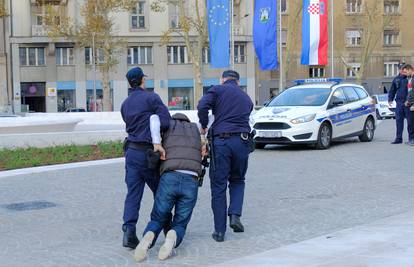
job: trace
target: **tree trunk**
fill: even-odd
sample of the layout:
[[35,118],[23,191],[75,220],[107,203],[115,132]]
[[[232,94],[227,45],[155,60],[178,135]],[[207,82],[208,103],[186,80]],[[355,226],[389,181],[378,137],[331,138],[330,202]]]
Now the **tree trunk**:
[[194,98],[195,96],[194,103],[194,108],[196,108],[198,103],[201,98],[203,94],[203,85],[202,74],[201,65],[196,63],[195,62],[193,66],[194,66],[195,79]]

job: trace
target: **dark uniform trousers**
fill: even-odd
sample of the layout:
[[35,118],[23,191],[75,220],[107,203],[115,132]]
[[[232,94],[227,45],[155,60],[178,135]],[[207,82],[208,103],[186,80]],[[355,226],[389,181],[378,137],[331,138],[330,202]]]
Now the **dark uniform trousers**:
[[141,149],[127,148],[125,155],[126,170],[125,180],[128,190],[125,202],[123,218],[124,222],[123,226],[124,232],[127,228],[135,231],[136,224],[138,220],[141,201],[146,183],[147,184],[155,196],[159,180],[156,171],[148,168],[147,158],[145,149]]
[[409,136],[409,140],[414,140],[414,128],[413,121],[411,118],[410,109],[403,104],[405,103],[398,103],[397,101],[397,104],[395,112],[397,130],[396,131],[396,140],[398,141],[402,141],[403,139],[404,124],[404,120],[407,119],[407,128]]
[[[214,217],[215,231],[225,233],[227,225],[227,215],[237,215],[241,217],[242,213],[245,185],[245,176],[247,171],[249,154],[250,150],[248,141],[241,140],[241,136],[238,135],[225,138],[215,137],[213,142],[214,148],[214,167],[210,167],[210,176],[212,200],[212,206]],[[230,202],[228,210],[227,209],[227,185],[229,188]]]

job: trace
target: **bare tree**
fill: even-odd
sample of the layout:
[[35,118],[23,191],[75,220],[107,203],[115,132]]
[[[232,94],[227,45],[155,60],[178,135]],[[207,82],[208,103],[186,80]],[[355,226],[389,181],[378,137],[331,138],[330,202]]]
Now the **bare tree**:
[[195,101],[197,101],[201,98],[203,90],[202,61],[203,50],[206,46],[208,42],[208,38],[206,14],[206,0],[194,0],[192,4],[185,0],[155,0],[151,5],[151,9],[156,12],[165,12],[168,8],[169,5],[174,5],[178,7],[178,27],[167,29],[163,34],[161,41],[164,44],[168,44],[171,40],[172,37],[181,37],[184,41],[189,59],[192,64],[195,78]]
[[50,38],[55,38],[62,37],[74,42],[81,47],[93,47],[93,38],[95,42],[96,51],[94,51],[95,59],[98,51],[102,53],[103,60],[97,65],[102,75],[103,99],[103,110],[107,111],[111,110],[112,106],[110,95],[110,71],[119,63],[117,56],[125,46],[125,42],[120,38],[116,37],[113,14],[131,10],[137,5],[137,0],[85,0],[80,9],[80,14],[82,18],[81,22],[77,22],[71,18],[63,16],[61,11],[54,6],[48,6],[45,20]]
[[[353,24],[360,28],[361,44],[361,50],[358,57],[354,58],[354,60],[359,62],[361,67],[352,69],[357,83],[361,84],[365,77],[368,64],[374,52],[384,35],[384,30],[388,28],[392,20],[392,16],[384,16],[382,7],[384,2],[380,1],[365,1],[362,15],[354,16],[353,20]],[[344,56],[340,57],[347,68],[352,68],[352,64],[346,60]]]

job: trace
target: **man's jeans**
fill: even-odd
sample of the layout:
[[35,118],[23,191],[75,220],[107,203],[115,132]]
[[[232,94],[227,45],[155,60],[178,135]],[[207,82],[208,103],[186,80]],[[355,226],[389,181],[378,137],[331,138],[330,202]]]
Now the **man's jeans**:
[[153,208],[151,214],[151,219],[146,228],[143,235],[150,230],[155,233],[154,244],[164,225],[169,219],[169,215],[175,204],[175,212],[172,223],[171,229],[177,233],[177,239],[176,246],[177,248],[182,241],[185,234],[186,228],[191,218],[192,212],[197,200],[198,190],[198,182],[192,175],[172,171],[164,173],[161,177],[156,194]]

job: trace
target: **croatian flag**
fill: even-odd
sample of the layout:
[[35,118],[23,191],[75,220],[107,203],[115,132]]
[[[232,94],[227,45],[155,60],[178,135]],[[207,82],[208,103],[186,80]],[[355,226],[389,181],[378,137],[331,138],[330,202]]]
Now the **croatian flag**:
[[306,65],[327,65],[328,61],[328,6],[327,4],[328,0],[303,0],[302,45],[302,49],[301,64]]

